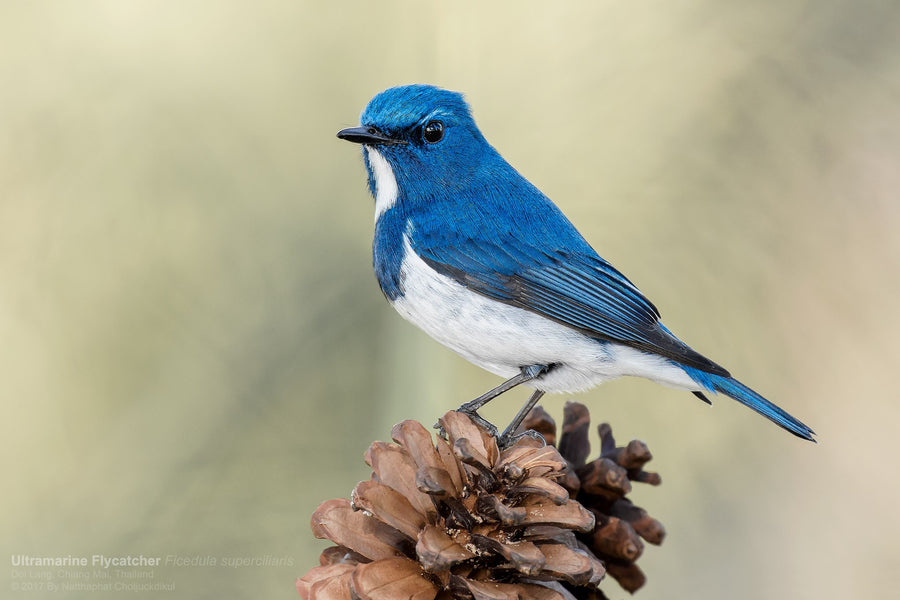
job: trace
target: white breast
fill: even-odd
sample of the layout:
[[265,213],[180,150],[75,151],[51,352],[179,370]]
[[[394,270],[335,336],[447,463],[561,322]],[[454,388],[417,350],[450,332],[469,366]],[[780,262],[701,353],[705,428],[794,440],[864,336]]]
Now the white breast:
[[505,378],[511,377],[519,372],[520,367],[536,364],[558,364],[549,374],[529,386],[549,392],[577,392],[624,375],[645,377],[679,389],[696,390],[700,389],[682,370],[661,357],[639,351],[627,346],[599,341],[531,312],[495,301],[469,290],[451,279],[434,271],[411,248],[408,238],[404,235],[405,255],[402,267],[403,294],[393,302],[394,308],[404,317],[444,345],[478,366]]

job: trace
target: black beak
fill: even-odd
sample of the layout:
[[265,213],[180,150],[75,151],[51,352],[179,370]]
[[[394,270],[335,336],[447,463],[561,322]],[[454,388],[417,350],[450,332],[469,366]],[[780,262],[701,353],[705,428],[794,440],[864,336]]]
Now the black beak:
[[406,144],[405,141],[392,138],[385,135],[373,127],[355,127],[342,130],[337,133],[337,137],[341,139],[356,143],[370,145],[397,145]]

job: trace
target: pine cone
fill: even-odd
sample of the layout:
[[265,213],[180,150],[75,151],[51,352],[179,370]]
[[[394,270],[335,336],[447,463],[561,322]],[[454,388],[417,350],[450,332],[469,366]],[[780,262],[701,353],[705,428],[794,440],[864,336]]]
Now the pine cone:
[[462,413],[448,412],[439,420],[449,439],[433,438],[422,425],[414,421],[402,422],[392,429],[393,444],[374,442],[366,453],[366,461],[373,469],[372,479],[357,484],[351,500],[337,499],[323,502],[314,513],[310,524],[315,535],[338,544],[321,553],[320,564],[297,581],[298,592],[307,600],[485,599],[572,600],[572,589],[579,598],[604,598],[596,587],[607,569],[575,534],[589,536],[595,528],[595,515],[573,499],[559,481],[566,477],[567,463],[555,448],[525,437],[501,453],[494,438]]
[[[580,533],[577,537],[591,552],[605,564],[608,573],[627,591],[634,592],[645,584],[646,577],[635,562],[643,552],[642,539],[658,546],[666,535],[663,525],[625,497],[631,490],[632,481],[658,485],[662,482],[658,474],[644,471],[643,467],[652,457],[645,443],[635,439],[623,447],[616,447],[610,426],[604,422],[597,428],[602,442],[600,456],[591,462],[586,462],[590,449],[588,434],[590,419],[587,408],[581,403],[567,402],[564,408],[564,421],[559,443],[559,451],[570,467],[568,476],[560,481],[574,499],[592,512],[596,521],[596,527],[590,533]],[[551,445],[556,443],[556,426],[552,418],[540,407],[536,407],[523,423],[522,428],[538,430]]]

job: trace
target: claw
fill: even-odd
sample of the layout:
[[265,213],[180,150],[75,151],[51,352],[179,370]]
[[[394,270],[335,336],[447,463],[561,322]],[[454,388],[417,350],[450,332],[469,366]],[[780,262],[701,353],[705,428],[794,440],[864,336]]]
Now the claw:
[[[498,428],[482,417],[477,412],[468,410],[463,407],[460,407],[455,411],[464,414],[474,421],[479,426],[486,430],[490,436],[497,438],[499,436],[499,432]],[[438,421],[433,425],[434,429],[438,430],[438,435],[447,440],[447,433]]]
[[461,412],[469,417],[478,425],[483,428],[493,437],[498,437],[499,433],[497,427],[473,411],[460,410],[457,412]]
[[516,444],[520,440],[527,437],[540,442],[543,446],[547,445],[545,438],[538,432],[534,430],[527,430],[519,434],[506,433],[498,439],[498,448],[502,451]]
[[436,422],[432,427],[432,428],[437,430],[438,432],[438,436],[446,440],[448,439],[447,433],[440,423],[441,422]]

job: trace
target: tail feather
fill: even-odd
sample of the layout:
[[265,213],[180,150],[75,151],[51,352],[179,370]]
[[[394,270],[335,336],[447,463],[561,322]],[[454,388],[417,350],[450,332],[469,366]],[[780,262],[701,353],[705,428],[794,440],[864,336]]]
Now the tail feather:
[[760,414],[791,433],[801,438],[815,442],[814,436],[815,432],[806,425],[779,407],[767,400],[759,394],[733,378],[716,375],[682,365],[681,366],[695,382],[706,390],[727,395]]

